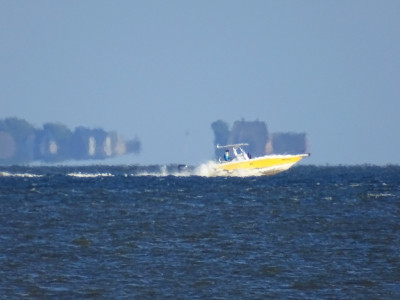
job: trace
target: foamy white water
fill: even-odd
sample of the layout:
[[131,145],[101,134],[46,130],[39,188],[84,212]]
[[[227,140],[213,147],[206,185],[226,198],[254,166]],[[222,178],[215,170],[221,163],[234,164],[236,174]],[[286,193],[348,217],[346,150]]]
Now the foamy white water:
[[24,177],[31,178],[38,177],[42,177],[43,175],[32,174],[28,173],[13,173],[2,171],[4,172],[0,172],[0,177]]
[[144,171],[133,174],[130,174],[130,176],[148,176],[163,177],[167,176],[186,177],[192,176],[211,177],[219,177],[217,176],[226,177],[240,177],[261,176],[265,175],[259,170],[236,170],[232,172],[228,172],[223,170],[218,169],[218,163],[214,161],[209,161],[193,168],[174,169],[172,170],[168,169],[167,166],[161,166],[159,171],[151,171],[153,172]]
[[245,177],[260,176],[264,176],[265,174],[260,170],[252,169],[251,171],[250,169],[244,170],[238,170],[232,171],[230,172],[218,169],[218,163],[214,161],[209,161],[209,162],[202,164],[195,168],[192,175],[196,176],[211,177],[215,177],[219,176],[226,177]]
[[67,176],[83,178],[87,178],[104,177],[113,177],[114,175],[110,173],[88,173],[75,172],[71,173],[68,173]]

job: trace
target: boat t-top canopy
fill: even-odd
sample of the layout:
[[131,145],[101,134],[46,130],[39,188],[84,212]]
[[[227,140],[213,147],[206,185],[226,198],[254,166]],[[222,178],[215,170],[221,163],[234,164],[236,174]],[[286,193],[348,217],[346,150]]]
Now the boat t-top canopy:
[[237,149],[243,146],[247,146],[250,144],[246,143],[237,143],[239,144],[235,144],[223,145],[224,146],[219,145],[215,146],[219,149],[228,148],[232,148]]

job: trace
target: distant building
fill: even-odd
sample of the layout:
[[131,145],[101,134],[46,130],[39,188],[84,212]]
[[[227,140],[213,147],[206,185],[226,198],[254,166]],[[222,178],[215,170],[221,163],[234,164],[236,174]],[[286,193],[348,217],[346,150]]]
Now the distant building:
[[271,144],[271,148],[269,149],[270,153],[279,154],[291,154],[308,153],[308,147],[306,135],[305,133],[296,133],[290,132],[288,133],[275,133],[271,134],[270,138]]
[[8,118],[0,121],[0,164],[14,164],[27,163],[32,161],[57,162],[68,160],[102,159],[122,155],[126,153],[139,153],[141,146],[140,142],[137,138],[131,141],[125,141],[117,132],[107,132],[102,129],[91,129],[83,127],[79,127],[72,131],[63,124],[55,123],[50,123],[44,124],[43,128],[35,128],[25,120],[14,118]]

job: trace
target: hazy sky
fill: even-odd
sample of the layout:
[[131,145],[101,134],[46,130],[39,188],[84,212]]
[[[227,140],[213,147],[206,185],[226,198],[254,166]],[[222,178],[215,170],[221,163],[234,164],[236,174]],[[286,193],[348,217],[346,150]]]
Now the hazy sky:
[[113,162],[135,164],[168,163],[185,163],[196,164],[210,160],[213,155],[213,134],[210,123],[219,119],[232,123],[239,119],[265,121],[271,132],[307,132],[312,156],[306,159],[307,164],[373,164],[400,163],[400,0],[358,1],[214,1],[98,1],[10,1],[0,0],[0,118],[19,117],[39,126],[46,122],[60,122],[72,128],[80,125],[118,131],[127,139],[138,136],[142,143],[142,154],[130,155]]

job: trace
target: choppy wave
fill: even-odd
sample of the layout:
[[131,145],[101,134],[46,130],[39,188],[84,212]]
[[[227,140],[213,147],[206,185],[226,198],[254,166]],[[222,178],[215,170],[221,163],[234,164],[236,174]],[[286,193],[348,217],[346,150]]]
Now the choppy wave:
[[78,172],[74,172],[72,173],[68,173],[67,176],[82,178],[88,178],[105,177],[113,177],[114,175],[110,173],[86,173]]
[[254,299],[400,299],[400,289],[398,281],[400,239],[399,214],[400,188],[400,167],[335,167],[297,166],[284,173],[267,178],[242,178],[218,177],[211,162],[195,167],[176,165],[156,166],[0,167],[0,257],[2,281],[2,298],[69,299],[94,298],[109,299],[118,298],[137,299],[172,298],[224,299],[229,298]]
[[369,193],[366,195],[370,198],[376,198],[376,199],[384,197],[393,197],[396,195],[389,193]]
[[31,178],[38,177],[42,177],[43,175],[27,173],[13,173],[5,171],[1,171],[0,173],[0,177],[22,177]]

